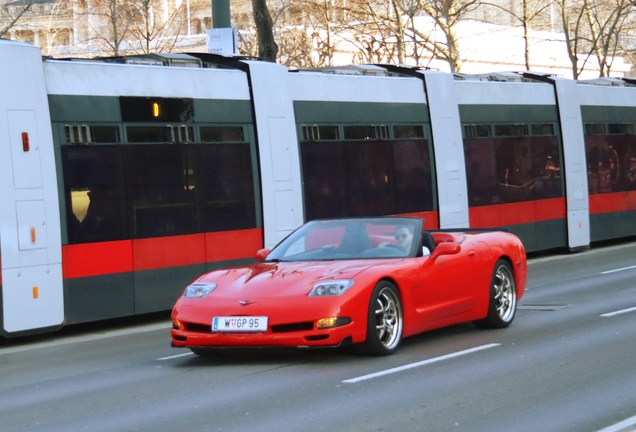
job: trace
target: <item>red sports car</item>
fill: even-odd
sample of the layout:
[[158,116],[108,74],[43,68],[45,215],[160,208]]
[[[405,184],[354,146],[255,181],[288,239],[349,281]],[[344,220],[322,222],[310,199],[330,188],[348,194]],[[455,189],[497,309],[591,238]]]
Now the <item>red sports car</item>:
[[378,217],[311,221],[300,227],[271,250],[264,249],[256,253],[257,263],[245,267],[216,270],[202,276],[187,287],[172,311],[173,327],[171,332],[173,346],[190,348],[197,355],[206,355],[221,347],[293,346],[300,347],[335,346],[354,344],[370,354],[385,355],[394,353],[402,338],[432,329],[473,320],[479,326],[498,328],[509,326],[515,315],[517,302],[525,291],[527,268],[525,250],[518,238],[506,232],[423,232],[421,219],[406,217]]

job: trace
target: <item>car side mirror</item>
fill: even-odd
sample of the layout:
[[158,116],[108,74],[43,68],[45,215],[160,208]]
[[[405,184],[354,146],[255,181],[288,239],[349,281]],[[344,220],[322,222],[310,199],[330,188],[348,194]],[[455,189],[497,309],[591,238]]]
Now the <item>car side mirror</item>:
[[261,249],[256,252],[255,257],[256,260],[260,261],[264,260],[269,253],[270,253],[270,249],[264,248],[266,249]]
[[461,251],[461,247],[458,243],[450,242],[442,242],[436,246],[434,250],[430,256],[429,255],[429,260],[435,260],[439,257],[445,255],[452,255],[457,254]]

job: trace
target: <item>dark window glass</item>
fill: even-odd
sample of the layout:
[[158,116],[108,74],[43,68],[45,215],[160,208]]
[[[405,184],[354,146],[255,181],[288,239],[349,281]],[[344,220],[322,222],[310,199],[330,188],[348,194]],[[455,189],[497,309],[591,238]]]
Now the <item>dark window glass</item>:
[[632,125],[630,124],[621,124],[611,123],[606,126],[608,127],[607,128],[608,134],[619,134],[624,135],[633,133],[632,132]]
[[198,180],[199,198],[203,204],[203,229],[208,232],[252,228],[256,226],[255,202],[252,158],[249,144],[220,144],[216,145],[195,146],[199,170]]
[[532,135],[535,136],[551,136],[555,135],[554,130],[554,125],[552,124],[532,124],[531,127]]
[[91,135],[91,139],[93,143],[120,143],[120,134],[119,127],[115,126],[90,126]]
[[192,99],[172,98],[129,97],[120,97],[120,108],[123,122],[190,122],[194,121],[194,108]]
[[106,143],[119,143],[120,141],[119,127],[115,126],[99,126],[77,125],[65,125],[66,144],[84,144],[95,143],[99,144]]
[[91,135],[89,127],[86,125],[65,125],[65,129],[66,141],[67,144],[87,144],[91,142]]
[[394,206],[392,190],[393,176],[393,166],[391,146],[389,142],[361,142],[359,143],[346,143],[345,148],[345,169],[348,179],[347,185],[349,202],[349,216],[366,216],[390,214],[394,212]]
[[337,217],[349,215],[347,201],[347,195],[344,152],[344,144],[340,142],[321,143],[305,142],[301,144],[301,154],[303,173],[305,201],[305,212],[307,220]]
[[402,125],[398,126],[394,126],[393,129],[395,139],[415,139],[424,137],[423,127],[416,125]]
[[303,141],[314,141],[335,140],[339,140],[339,130],[338,126],[303,126]]
[[636,190],[636,135],[610,136],[587,136],[585,140],[587,164],[589,194],[595,194]]
[[133,238],[142,238],[189,234],[199,231],[196,218],[195,197],[195,163],[194,146],[178,145],[171,146],[143,145],[126,147],[128,177],[127,176],[133,224],[132,229]]
[[104,146],[76,147],[62,146],[62,157],[66,206],[68,239],[70,244],[115,240],[129,238],[128,223],[125,194],[123,150],[122,146]]
[[589,123],[585,124],[585,134],[588,135],[604,135],[605,133],[605,124],[601,123]]
[[428,143],[422,139],[411,141],[380,141],[320,143],[302,142],[301,146],[306,216],[308,220],[322,218],[346,216],[370,216],[427,211],[433,209],[431,170]]
[[464,134],[465,138],[477,138],[492,137],[491,125],[464,125]]
[[244,142],[243,131],[243,127],[200,127],[201,141],[203,142]]
[[473,207],[478,206],[519,202],[559,197],[563,196],[563,189],[561,177],[561,161],[558,138],[547,137],[534,137],[475,139],[465,139],[464,143],[467,171],[469,206]]
[[349,140],[367,140],[384,139],[388,139],[388,126],[344,126],[343,129],[344,135],[344,139]]
[[395,213],[402,214],[433,210],[433,200],[430,159],[428,142],[424,140],[415,140],[411,141],[400,141],[393,143],[393,153],[395,180],[394,190],[395,194]]
[[173,143],[173,137],[172,128],[168,126],[128,126],[126,129],[128,142],[135,143]]
[[495,136],[500,137],[521,137],[529,135],[528,130],[528,125],[522,124],[504,124],[502,125],[494,125]]

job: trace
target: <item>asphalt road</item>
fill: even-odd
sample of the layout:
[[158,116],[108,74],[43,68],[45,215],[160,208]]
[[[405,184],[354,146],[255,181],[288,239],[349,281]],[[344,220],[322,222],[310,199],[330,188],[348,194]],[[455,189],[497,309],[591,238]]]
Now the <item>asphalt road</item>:
[[336,350],[313,351],[281,350],[234,352],[221,358],[201,359],[182,349],[169,348],[169,323],[165,320],[141,326],[25,341],[0,343],[0,431],[380,431],[592,431],[622,432],[636,430],[636,243],[579,253],[531,260],[528,290],[512,326],[503,330],[481,330],[467,324],[424,334],[404,340],[397,354],[389,357],[371,358]]

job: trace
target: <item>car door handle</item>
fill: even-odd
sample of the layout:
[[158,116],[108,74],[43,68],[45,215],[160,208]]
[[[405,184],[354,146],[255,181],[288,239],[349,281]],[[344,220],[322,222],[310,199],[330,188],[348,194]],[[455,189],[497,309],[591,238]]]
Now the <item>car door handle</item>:
[[469,249],[468,254],[470,257],[474,257],[476,253],[474,250],[470,250]]

